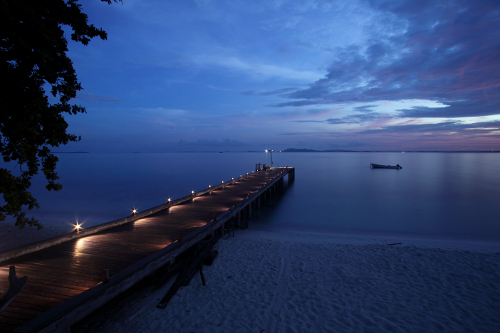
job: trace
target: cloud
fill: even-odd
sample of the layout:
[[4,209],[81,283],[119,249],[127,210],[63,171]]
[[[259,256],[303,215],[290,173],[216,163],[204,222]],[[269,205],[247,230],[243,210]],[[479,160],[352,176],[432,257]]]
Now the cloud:
[[500,121],[482,122],[473,123],[467,124],[460,121],[448,121],[434,124],[417,124],[401,125],[387,126],[380,129],[372,129],[359,132],[361,134],[388,133],[415,133],[430,132],[445,131],[452,132],[468,130],[471,131],[480,131],[482,135],[486,132],[495,132],[499,131]]
[[323,123],[326,121],[322,120],[294,120],[290,122],[306,123]]
[[189,113],[189,111],[181,109],[174,109],[161,107],[158,107],[154,108],[138,108],[136,109],[142,113],[147,113],[152,115],[167,116],[184,116]]
[[263,96],[280,95],[281,95],[285,93],[290,93],[291,91],[295,91],[298,89],[296,88],[281,88],[283,89],[279,89],[271,91],[267,91],[259,93],[259,95]]
[[180,145],[189,146],[204,146],[221,147],[226,146],[237,147],[244,146],[245,144],[239,140],[231,139],[226,138],[221,140],[215,139],[199,139],[196,141],[191,141],[181,140],[177,143]]
[[284,88],[275,90],[267,91],[262,91],[250,90],[244,91],[241,93],[242,95],[257,96],[267,96],[280,95],[294,91],[295,91],[299,90],[296,88]]
[[79,92],[77,95],[76,99],[77,101],[81,101],[93,103],[117,104],[122,104],[123,102],[122,100],[107,96],[99,95],[94,94],[85,92]]
[[312,115],[322,115],[328,113],[329,113],[333,110],[330,108],[321,108],[317,109],[308,109],[306,110],[307,114]]
[[377,105],[362,105],[364,106],[359,106],[354,108],[354,111],[363,112],[373,112],[372,108],[379,106]]
[[371,6],[379,13],[382,26],[372,30],[368,45],[352,45],[334,48],[334,59],[328,69],[325,77],[312,83],[308,88],[286,94],[291,101],[281,103],[276,106],[296,106],[353,102],[363,102],[367,103],[385,100],[422,99],[435,101],[445,104],[448,108],[415,108],[401,111],[403,116],[420,117],[461,117],[500,114],[500,40],[497,35],[500,30],[500,7],[496,1],[480,1],[466,0],[427,2],[422,1],[370,1]]
[[290,122],[307,123],[325,123],[333,125],[340,124],[359,124],[371,121],[391,118],[386,115],[380,114],[366,113],[363,114],[348,115],[344,117],[340,118],[332,118],[324,120],[293,120]]
[[297,136],[304,135],[304,133],[292,132],[288,133],[281,133],[277,135],[288,136]]
[[292,68],[272,64],[253,62],[247,61],[235,56],[213,55],[206,55],[204,54],[193,57],[193,62],[200,65],[218,66],[237,71],[242,72],[252,77],[273,78],[278,78],[291,80],[308,81],[315,80],[322,75],[318,72],[303,70],[299,70]]
[[347,141],[349,142],[333,144],[329,144],[330,149],[349,148],[353,148],[370,146],[370,144],[360,142],[356,141]]
[[364,114],[360,114],[350,115],[340,118],[334,118],[328,119],[325,121],[329,124],[359,124],[374,120],[385,119],[390,118],[387,116],[379,114],[374,114],[366,113]]
[[447,107],[438,107],[434,108],[421,106],[408,109],[400,109],[401,117],[424,117],[428,118],[435,117],[441,118],[445,117],[449,118],[468,117],[482,116],[495,115],[500,113],[500,100],[496,101],[487,101],[467,100],[465,101],[461,101],[447,102]]

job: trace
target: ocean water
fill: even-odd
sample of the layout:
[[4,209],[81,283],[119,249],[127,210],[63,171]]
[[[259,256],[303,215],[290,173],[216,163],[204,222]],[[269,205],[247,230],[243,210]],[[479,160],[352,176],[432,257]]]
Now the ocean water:
[[[296,168],[295,182],[287,185],[282,196],[273,201],[256,223],[265,228],[285,228],[310,231],[359,232],[417,235],[427,237],[447,237],[479,240],[500,241],[500,153],[284,153],[274,152],[274,166],[292,166]],[[140,211],[166,202],[167,198],[181,198],[193,190],[198,191],[253,170],[256,163],[271,163],[271,155],[264,153],[228,153],[89,154],[59,154],[58,172],[64,190],[57,192],[45,191],[43,177],[35,177],[32,192],[41,205],[40,209],[28,212],[48,227],[69,228],[76,221],[83,222],[86,227],[128,216],[134,207]],[[401,165],[403,170],[370,169],[369,163]]]
[[[296,166],[296,176],[294,182],[263,224],[269,227],[278,228],[288,227],[300,230],[328,231],[369,232],[376,234],[411,235],[433,238],[452,238],[500,242],[500,154],[492,153],[292,153],[282,153],[285,164]],[[401,165],[404,169],[369,169],[369,163]]]

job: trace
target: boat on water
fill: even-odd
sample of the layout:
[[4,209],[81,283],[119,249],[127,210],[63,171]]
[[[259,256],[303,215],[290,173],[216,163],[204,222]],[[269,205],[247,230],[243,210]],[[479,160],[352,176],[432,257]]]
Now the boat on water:
[[402,169],[402,167],[398,164],[395,166],[387,165],[383,165],[371,163],[370,166],[371,168],[375,168],[392,169]]

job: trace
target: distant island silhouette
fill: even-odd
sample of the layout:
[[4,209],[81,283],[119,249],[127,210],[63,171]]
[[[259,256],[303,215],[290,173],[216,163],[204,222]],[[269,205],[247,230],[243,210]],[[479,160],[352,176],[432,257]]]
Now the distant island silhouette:
[[333,150],[320,150],[308,149],[304,149],[288,148],[288,149],[281,151],[284,152],[358,152],[360,151],[348,150],[337,149]]
[[[288,153],[292,152],[293,153],[321,153],[344,152],[354,152],[358,153],[363,152],[370,153],[383,152],[406,153],[499,153],[500,151],[480,150],[468,150],[444,151],[412,150],[408,150],[404,151],[400,150],[355,150],[335,149],[325,150],[305,149],[290,148],[283,150],[274,150],[275,153],[281,152]],[[215,153],[259,153],[264,152],[264,150],[232,151],[226,150],[228,151],[192,151],[160,152],[145,152],[148,153]],[[50,153],[63,154],[86,154],[91,153],[86,151],[65,152],[53,151]],[[142,152],[136,151],[131,152],[135,154]]]
[[433,153],[431,152],[438,153],[497,153],[500,151],[495,151],[483,150],[481,151],[477,150],[469,151],[471,150],[465,151],[424,151],[414,150],[410,151],[392,150],[344,150],[342,149],[326,150],[302,149],[290,148],[287,149],[280,152],[302,152],[306,153],[317,152],[323,153],[322,152],[367,152],[375,153],[373,152],[393,152],[400,153],[398,152],[409,153]]

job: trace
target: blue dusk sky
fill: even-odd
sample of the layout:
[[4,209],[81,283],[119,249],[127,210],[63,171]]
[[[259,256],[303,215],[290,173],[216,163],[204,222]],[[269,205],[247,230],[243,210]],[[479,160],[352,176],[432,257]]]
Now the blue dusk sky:
[[59,151],[116,152],[237,151],[296,148],[364,150],[500,150],[500,2],[496,0],[403,1],[237,0],[127,0],[109,5],[98,0],[86,0],[80,2],[91,23],[108,33],[108,40],[93,39],[87,47],[69,40],[69,54],[84,89],[72,102],[86,107],[87,114],[67,116],[68,132],[82,136],[82,141],[53,149]]

